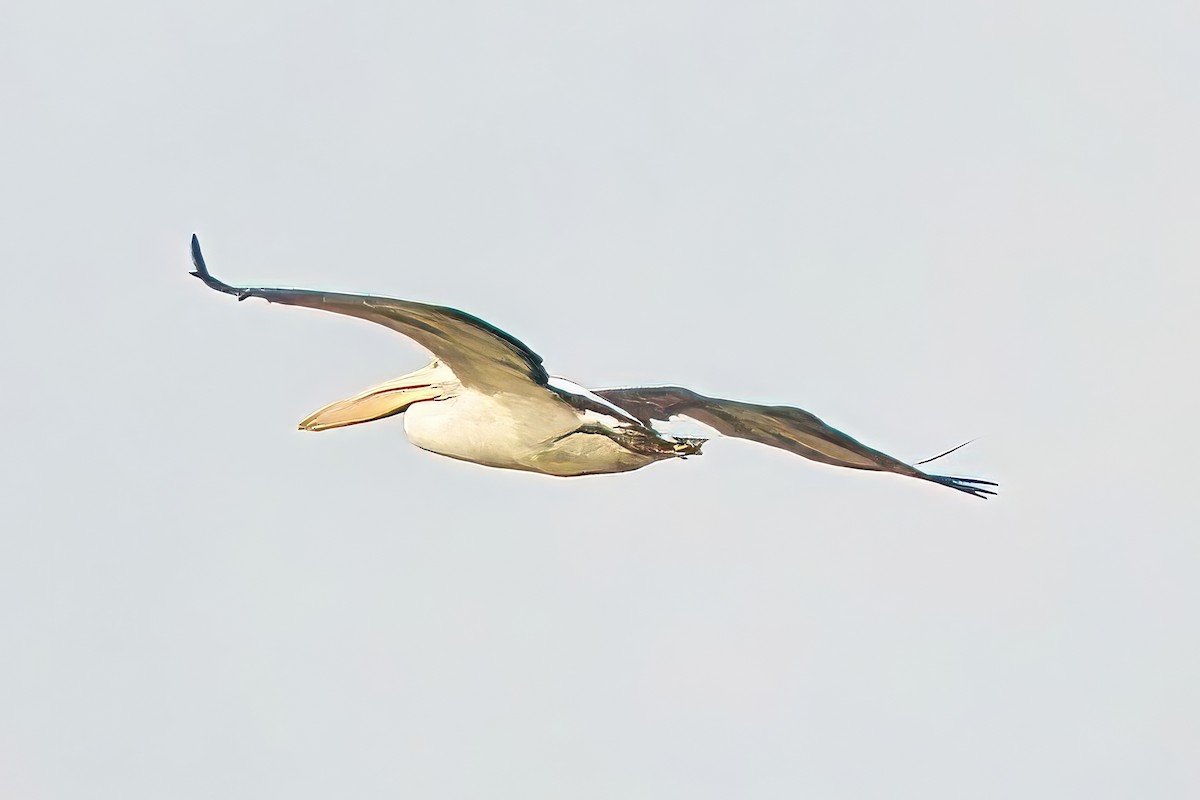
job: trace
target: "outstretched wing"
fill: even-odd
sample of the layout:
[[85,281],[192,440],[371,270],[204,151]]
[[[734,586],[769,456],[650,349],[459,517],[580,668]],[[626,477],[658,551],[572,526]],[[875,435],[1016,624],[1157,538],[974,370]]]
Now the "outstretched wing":
[[832,465],[864,470],[885,471],[931,481],[983,498],[996,493],[984,487],[998,485],[989,481],[929,474],[867,446],[828,425],[811,413],[790,406],[768,406],[708,397],[681,387],[638,387],[594,390],[596,394],[623,408],[645,424],[652,425],[654,420],[668,420],[675,415],[685,415],[726,435],[749,440],[786,450],[809,459]]
[[474,316],[455,309],[416,302],[366,295],[344,294],[294,289],[233,287],[209,274],[197,238],[193,234],[191,245],[195,275],[212,289],[236,296],[240,300],[256,297],[270,302],[308,307],[356,317],[383,325],[410,338],[431,352],[453,371],[462,384],[485,391],[511,390],[519,383],[545,385],[548,379],[541,357],[513,336]]

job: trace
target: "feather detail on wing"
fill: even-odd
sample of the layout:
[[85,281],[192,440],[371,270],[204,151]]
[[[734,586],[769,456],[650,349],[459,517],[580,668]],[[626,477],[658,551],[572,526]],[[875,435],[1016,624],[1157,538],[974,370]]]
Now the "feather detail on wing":
[[934,482],[985,499],[996,492],[984,487],[997,485],[988,481],[929,474],[861,443],[827,424],[809,412],[789,406],[768,406],[708,397],[681,387],[637,387],[595,390],[596,394],[624,409],[647,425],[652,425],[654,420],[669,420],[672,416],[685,415],[726,435],[780,448],[818,462],[855,469],[891,472]]
[[215,278],[208,272],[196,237],[192,236],[193,274],[214,290],[234,295],[240,300],[254,297],[277,303],[307,307],[355,317],[380,324],[406,336],[431,352],[451,369],[462,384],[486,391],[514,390],[519,383],[545,385],[548,377],[540,356],[514,337],[485,321],[456,309],[416,302],[369,295],[345,294],[294,289],[233,287]]

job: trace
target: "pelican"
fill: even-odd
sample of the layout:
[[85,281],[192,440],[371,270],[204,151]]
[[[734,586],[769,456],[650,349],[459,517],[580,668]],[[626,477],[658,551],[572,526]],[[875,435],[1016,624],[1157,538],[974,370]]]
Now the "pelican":
[[212,289],[243,299],[251,298],[333,312],[380,324],[411,339],[434,355],[428,366],[317,410],[298,425],[301,430],[320,431],[373,421],[403,413],[405,432],[413,445],[434,453],[487,466],[567,477],[632,471],[660,461],[699,455],[706,438],[667,435],[667,422],[680,418],[697,422],[719,434],[758,442],[827,464],[861,470],[889,472],[933,482],[983,499],[995,494],[991,481],[931,474],[864,445],[803,410],[787,406],[768,406],[709,397],[675,385],[591,390],[548,374],[539,356],[518,339],[483,320],[457,309],[386,297],[282,288],[234,287],[215,278],[205,264],[196,235],[190,242],[195,276]]

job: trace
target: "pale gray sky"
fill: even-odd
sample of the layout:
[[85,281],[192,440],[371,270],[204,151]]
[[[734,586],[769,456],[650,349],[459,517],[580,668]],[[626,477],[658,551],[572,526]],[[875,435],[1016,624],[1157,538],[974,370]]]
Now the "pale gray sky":
[[[1200,523],[1194,502],[1200,233],[1200,8],[1193,2],[884,2],[116,3],[17,2],[0,25],[0,259],[8,286],[0,326],[0,408],[8,424],[0,467],[0,797],[35,800],[167,798],[1176,798],[1200,795]],[[187,238],[198,231],[215,274],[233,282],[364,291],[452,304],[502,326],[543,354],[552,371],[589,386],[672,381],[715,395],[799,405],[896,456],[916,459],[977,436],[940,468],[1001,481],[1002,497],[987,503],[908,479],[835,470],[749,443],[713,441],[703,457],[614,476],[563,481],[460,464],[410,447],[399,419],[315,435],[294,428],[315,407],[424,364],[419,350],[387,331],[347,319],[220,297],[188,276]]]

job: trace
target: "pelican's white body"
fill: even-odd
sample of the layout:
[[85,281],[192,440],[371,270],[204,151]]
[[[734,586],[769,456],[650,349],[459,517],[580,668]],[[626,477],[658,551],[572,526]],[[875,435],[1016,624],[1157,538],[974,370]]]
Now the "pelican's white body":
[[413,403],[404,413],[405,432],[413,444],[430,452],[495,467],[531,471],[560,476],[572,476],[635,470],[661,458],[630,451],[605,435],[579,432],[582,417],[570,405],[547,396],[548,390],[543,387],[530,387],[536,390],[489,394],[461,386],[447,392],[447,398]]
[[[413,444],[430,452],[489,466],[564,476],[630,471],[675,454],[671,451],[644,452],[621,445],[619,426],[640,423],[617,407],[569,381],[554,378],[549,386],[510,378],[500,372],[487,390],[464,384],[447,364],[437,360],[423,369],[370,388],[354,396],[323,407],[300,423],[303,430],[322,430],[403,413],[406,434]],[[584,412],[572,405],[566,397],[584,398],[588,406]]]

